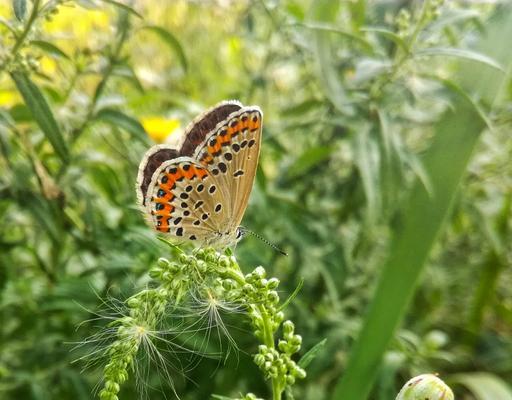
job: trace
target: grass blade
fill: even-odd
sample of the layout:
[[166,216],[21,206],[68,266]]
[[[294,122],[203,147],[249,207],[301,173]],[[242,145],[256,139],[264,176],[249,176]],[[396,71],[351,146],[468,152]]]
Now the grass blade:
[[178,58],[181,65],[184,71],[187,72],[188,68],[188,62],[183,48],[178,39],[170,32],[162,27],[152,25],[144,27],[144,29],[156,33],[169,47],[175,53]]
[[[351,103],[343,86],[337,69],[334,64],[331,33],[325,31],[313,30],[313,45],[319,71],[318,74],[318,79],[324,87],[325,92],[328,98],[341,114],[348,115],[353,114],[353,110],[349,103]],[[318,24],[333,24],[336,20],[339,9],[339,3],[328,0],[321,0],[312,3],[311,14],[309,23]]]
[[481,63],[498,70],[504,73],[504,68],[497,62],[491,58],[483,54],[473,51],[465,49],[452,48],[446,47],[437,47],[435,48],[430,48],[417,51],[414,55],[416,57],[434,56],[455,57],[461,58]]
[[96,112],[95,119],[103,121],[108,123],[114,126],[119,127],[123,129],[129,133],[136,139],[145,144],[149,143],[148,142],[148,137],[143,127],[138,120],[135,119],[118,110],[110,108],[106,108]]
[[376,291],[366,317],[365,323],[351,356],[348,367],[336,389],[333,398],[347,400],[364,400],[371,389],[371,384],[376,376],[381,358],[402,318],[408,304],[414,292],[415,285],[423,269],[425,262],[449,212],[452,201],[478,138],[485,125],[484,121],[475,110],[473,104],[463,95],[454,95],[453,109],[446,113],[437,126],[434,142],[426,154],[423,163],[429,175],[433,193],[429,195],[423,183],[417,180],[411,191],[411,195],[404,205],[398,218],[399,222],[390,246],[389,255],[384,264]]
[[36,46],[42,50],[50,55],[50,56],[63,58],[69,60],[70,60],[69,56],[63,51],[55,45],[49,42],[41,40],[32,40],[30,43]]
[[25,73],[21,72],[12,72],[11,76],[31,113],[34,119],[52,145],[58,156],[66,163],[69,159],[69,155],[67,147],[61,132],[50,108],[39,88],[35,85]]

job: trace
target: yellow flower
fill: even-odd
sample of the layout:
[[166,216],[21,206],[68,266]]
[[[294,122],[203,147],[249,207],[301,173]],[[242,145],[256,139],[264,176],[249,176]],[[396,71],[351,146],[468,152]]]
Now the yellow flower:
[[160,143],[164,143],[169,136],[177,130],[180,126],[180,121],[174,118],[168,119],[160,117],[144,117],[140,119],[143,126],[149,137],[151,137],[155,142]]
[[8,107],[12,106],[20,101],[20,97],[17,93],[17,92],[10,90],[0,90],[0,106],[4,107]]

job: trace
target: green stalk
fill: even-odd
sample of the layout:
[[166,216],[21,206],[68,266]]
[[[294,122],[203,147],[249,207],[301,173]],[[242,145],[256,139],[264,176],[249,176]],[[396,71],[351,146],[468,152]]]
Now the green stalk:
[[[258,310],[262,318],[264,326],[264,344],[271,349],[275,348],[274,338],[274,334],[271,327],[271,322],[265,309],[266,308],[258,304]],[[281,382],[280,382],[279,378],[272,378],[271,382],[272,388],[273,400],[281,400],[282,388]]]
[[421,182],[416,182],[397,219],[399,222],[391,242],[388,258],[384,264],[377,289],[366,316],[365,322],[349,361],[348,368],[336,388],[333,398],[347,400],[362,400],[368,396],[377,373],[381,358],[402,318],[423,270],[429,253],[444,224],[457,189],[478,138],[485,125],[483,120],[469,101],[463,95],[457,95],[453,103],[453,109],[447,113],[437,126],[434,142],[425,156],[424,165],[431,180],[432,194],[428,193]]
[[[273,349],[275,348],[274,333],[271,327],[271,322],[267,312],[264,306],[258,304],[257,309],[263,321],[264,329],[264,344],[268,347]],[[272,394],[272,400],[281,400],[282,396],[283,388],[279,379],[280,378],[271,378]],[[246,283],[242,273],[235,273],[231,270],[227,272],[227,276],[235,281],[242,286]]]

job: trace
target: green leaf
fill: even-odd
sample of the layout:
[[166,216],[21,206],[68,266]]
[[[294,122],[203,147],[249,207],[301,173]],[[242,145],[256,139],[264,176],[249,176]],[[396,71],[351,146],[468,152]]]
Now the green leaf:
[[465,387],[475,396],[476,400],[512,400],[512,388],[498,376],[489,373],[479,372],[474,373],[467,373],[457,374],[450,377],[449,382],[453,385],[458,384]]
[[143,19],[143,16],[133,9],[133,8],[126,5],[122,3],[112,0],[101,0],[104,2],[112,5],[122,10],[126,11],[131,14],[138,17],[138,18]]
[[505,72],[503,66],[493,59],[485,55],[471,50],[454,48],[444,47],[436,47],[416,51],[413,55],[415,58],[435,56],[444,56],[455,57],[469,60],[481,63],[496,69],[502,72]]
[[[354,111],[341,80],[338,69],[335,65],[334,53],[332,39],[332,33],[324,30],[315,30],[313,33],[313,42],[314,56],[317,61],[318,77],[326,96],[340,113],[344,115],[352,115]],[[335,23],[339,8],[339,2],[334,2],[330,0],[319,0],[312,3],[310,18],[311,23],[330,24]]]
[[317,146],[319,147],[314,147],[307,150],[299,156],[287,170],[287,175],[288,179],[296,178],[302,175],[320,163],[325,161],[330,158],[334,148],[326,146]]
[[34,45],[47,53],[53,57],[58,58],[70,59],[68,55],[59,48],[53,44],[49,42],[41,40],[32,40],[30,43]]
[[373,53],[373,47],[367,40],[360,36],[349,31],[341,29],[332,24],[327,23],[315,22],[311,22],[307,23],[299,23],[295,26],[301,26],[309,29],[328,32],[334,33],[344,37],[359,44],[367,51]]
[[474,105],[465,96],[455,94],[451,109],[446,112],[435,128],[436,133],[431,147],[424,153],[423,164],[430,179],[432,193],[428,192],[418,178],[396,215],[396,224],[389,248],[388,255],[380,269],[381,275],[365,318],[364,324],[354,348],[351,353],[348,365],[336,388],[333,399],[353,400],[362,400],[367,398],[379,369],[382,357],[403,317],[409,303],[413,295],[416,284],[423,271],[429,254],[443,227],[459,185],[479,137],[485,126],[485,122],[475,110]]
[[19,21],[23,21],[26,14],[27,7],[26,2],[26,0],[13,0],[12,7],[13,5],[13,10],[16,17]]
[[125,63],[121,63],[118,65],[116,65],[113,71],[113,75],[121,77],[125,79],[129,83],[137,90],[141,93],[144,93],[144,88],[141,83],[138,77],[133,69],[129,64]]
[[390,40],[400,47],[404,50],[407,50],[408,47],[402,38],[392,31],[385,28],[375,27],[365,27],[360,29],[363,32],[372,32],[382,36]]
[[110,108],[105,108],[98,111],[95,115],[95,119],[103,121],[108,123],[114,126],[119,127],[125,130],[133,135],[133,137],[137,139],[146,144],[148,140],[147,139],[147,135],[143,127],[139,121],[134,118],[129,116],[122,112],[118,110]]
[[298,362],[298,365],[302,368],[306,368],[313,360],[318,354],[319,352],[323,350],[327,341],[325,338],[322,340],[305,353]]
[[35,85],[25,73],[17,71],[10,74],[15,83],[18,90],[22,96],[34,119],[52,145],[58,156],[66,163],[69,159],[69,155],[67,147],[61,132],[50,108],[39,88]]
[[278,311],[281,311],[285,309],[288,305],[297,295],[303,286],[304,282],[304,278],[301,278],[298,284],[291,295],[288,297],[278,309]]
[[448,26],[453,26],[458,23],[466,21],[469,19],[475,19],[481,17],[482,13],[475,9],[455,9],[453,10],[447,10],[442,13],[439,18],[435,20],[435,22],[428,26],[427,29],[429,31],[438,31]]
[[380,184],[380,168],[381,162],[380,157],[381,153],[379,151],[378,144],[367,125],[361,125],[360,129],[355,132],[353,144],[355,157],[355,162],[360,175],[367,203],[367,213],[369,221],[374,221],[381,209],[382,203]]
[[144,29],[157,34],[168,46],[177,56],[182,67],[186,73],[188,69],[188,62],[183,48],[179,41],[172,33],[165,29],[161,27],[153,25],[149,25],[142,28]]

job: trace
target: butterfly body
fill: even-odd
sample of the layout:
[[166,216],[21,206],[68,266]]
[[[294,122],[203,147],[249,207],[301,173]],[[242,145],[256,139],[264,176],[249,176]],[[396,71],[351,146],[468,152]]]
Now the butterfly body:
[[170,235],[181,241],[196,241],[202,245],[208,245],[221,248],[235,244],[241,238],[242,232],[239,227],[245,211],[255,176],[261,142],[262,116],[261,110],[255,106],[246,107],[235,101],[223,102],[208,110],[191,123],[186,129],[179,148],[162,145],[155,146],[148,150],[140,165],[137,183],[137,190],[139,205],[145,214],[148,221],[157,231]]

